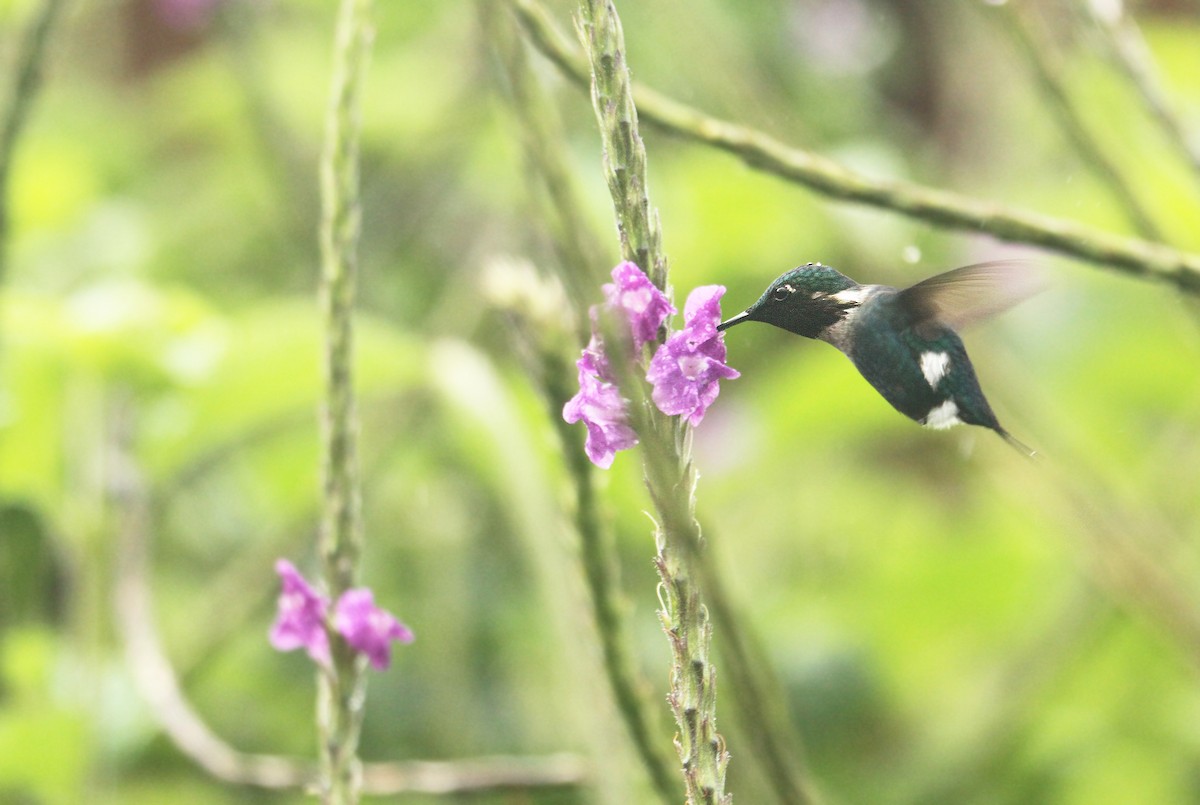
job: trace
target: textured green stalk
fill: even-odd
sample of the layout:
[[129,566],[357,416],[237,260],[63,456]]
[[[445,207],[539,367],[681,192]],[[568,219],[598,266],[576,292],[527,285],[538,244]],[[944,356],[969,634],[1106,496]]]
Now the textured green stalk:
[[0,114],[0,285],[5,281],[7,263],[7,238],[9,225],[8,182],[17,141],[24,127],[41,82],[41,71],[51,33],[66,4],[65,0],[45,0],[34,16],[20,44],[14,65],[13,82],[8,94],[6,106]]
[[[730,153],[753,167],[835,198],[890,210],[943,227],[989,234],[1001,240],[1032,245],[1120,270],[1134,276],[1168,282],[1193,293],[1200,292],[1200,254],[1184,252],[1150,241],[1117,235],[1070,221],[907,182],[871,179],[822,156],[787,145],[759,131],[715,118],[648,88],[634,84],[632,93],[641,118],[677,135]],[[511,0],[535,45],[577,83],[587,87],[590,69],[586,60],[556,28],[536,0]]]
[[[695,573],[695,554],[701,550],[701,533],[694,515],[695,472],[690,456],[690,429],[658,413],[642,399],[644,375],[638,362],[613,361],[623,388],[635,397],[631,407],[643,447],[646,482],[659,517],[656,536],[662,622],[673,654],[669,700],[677,722],[676,748],[680,758],[689,804],[732,802],[724,790],[728,753],[717,729],[715,671],[709,658],[712,632]],[[667,269],[656,213],[650,206],[647,192],[645,151],[639,134],[624,54],[623,35],[614,5],[606,0],[583,0],[578,28],[591,62],[592,96],[604,147],[604,168],[614,206],[623,255],[645,269],[659,287],[666,287]]]
[[790,803],[815,802],[816,798],[808,787],[803,751],[789,716],[788,708],[779,706],[785,696],[757,636],[747,629],[732,602],[709,552],[701,552],[698,567],[704,579],[703,586],[715,626],[722,634],[721,655],[729,685],[725,688],[731,691],[744,721],[749,726],[745,736],[754,750],[755,759],[761,766],[780,801]]
[[[576,374],[543,326],[527,328],[526,340],[539,356],[531,368],[540,381],[550,409],[548,413],[563,446],[575,498],[574,524],[580,539],[582,565],[601,647],[606,676],[626,729],[660,799],[666,804],[678,802],[680,790],[670,751],[662,740],[665,730],[649,707],[645,682],[630,651],[625,625],[625,603],[618,574],[618,563],[611,529],[605,525],[596,493],[594,467],[578,447],[578,432],[563,420],[562,407],[573,392],[568,383]],[[587,338],[588,322],[587,310],[604,275],[599,271],[601,249],[591,236],[578,202],[563,147],[558,121],[528,64],[527,54],[506,5],[481,0],[479,7],[488,40],[497,51],[506,79],[506,88],[519,123],[527,164],[549,200],[549,218],[555,228],[555,243],[581,338]]]
[[666,259],[661,247],[661,232],[657,212],[651,208],[648,197],[645,147],[639,133],[628,68],[625,62],[623,33],[613,3],[601,0],[585,0],[579,23],[579,34],[591,58],[590,83],[593,104],[601,127],[604,152],[604,173],[613,199],[623,256],[638,265],[660,289],[666,289]]
[[[356,290],[357,250],[360,231],[358,155],[360,93],[370,44],[370,0],[342,0],[337,22],[331,95],[327,112],[324,148],[320,168],[322,215],[320,230],[321,266],[320,297],[325,337],[324,362],[325,395],[322,414],[323,512],[319,546],[326,585],[333,600],[355,583],[362,542],[356,443],[358,428],[352,377],[352,317]],[[361,770],[357,752],[365,692],[362,660],[335,634],[331,638],[332,664],[319,675],[318,712],[321,769],[320,796],[329,805],[351,805],[359,800]]]
[[561,416],[562,405],[571,394],[564,382],[567,366],[546,366],[547,396],[554,406],[551,416],[563,445],[576,496],[574,518],[575,526],[580,536],[583,566],[602,648],[605,670],[619,710],[645,768],[660,799],[667,804],[678,802],[679,788],[669,751],[656,740],[665,736],[647,706],[646,686],[629,651],[629,643],[625,628],[625,605],[618,576],[618,564],[611,531],[603,525],[594,482],[594,468],[579,447],[577,430],[566,423]]
[[[729,805],[733,797],[723,791],[729,756],[716,724],[716,670],[710,658],[713,632],[708,610],[702,599],[704,540],[695,513],[695,491],[698,478],[691,456],[691,428],[661,415],[645,396],[644,368],[638,361],[611,360],[620,387],[632,397],[630,409],[635,430],[641,439],[645,480],[657,517],[655,533],[656,551],[655,566],[659,573],[660,618],[673,655],[668,700],[677,725],[675,745],[680,759],[689,805]],[[619,332],[610,326],[605,333],[606,343],[619,343]]]
[[1037,24],[1029,19],[1029,12],[1022,3],[1009,3],[1009,19],[1014,38],[1031,69],[1035,81],[1045,100],[1045,105],[1056,119],[1061,130],[1071,144],[1077,156],[1107,188],[1130,222],[1142,236],[1155,240],[1163,240],[1162,233],[1119,170],[1092,135],[1070,99],[1061,61],[1048,38],[1041,34]]

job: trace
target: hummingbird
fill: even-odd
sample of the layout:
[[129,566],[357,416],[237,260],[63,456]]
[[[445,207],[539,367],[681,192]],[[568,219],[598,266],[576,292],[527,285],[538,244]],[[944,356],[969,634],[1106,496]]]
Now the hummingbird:
[[1005,310],[1040,289],[1041,282],[1013,261],[997,261],[966,266],[930,277],[905,289],[875,284],[860,284],[831,267],[814,262],[791,270],[776,278],[752,306],[719,324],[718,332],[747,321],[766,322],[798,335],[827,342],[845,354],[864,377],[896,410],[927,428],[944,429],[962,423],[989,428],[1018,450],[1032,458],[1037,453],[1012,436],[999,422],[983,392],[957,329]]

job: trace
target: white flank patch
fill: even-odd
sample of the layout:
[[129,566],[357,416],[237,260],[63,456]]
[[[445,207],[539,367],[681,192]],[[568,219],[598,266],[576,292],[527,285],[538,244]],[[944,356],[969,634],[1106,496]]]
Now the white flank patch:
[[940,405],[930,410],[922,422],[924,426],[939,430],[948,428],[962,423],[958,416],[958,409],[956,404],[951,398]]
[[941,380],[945,377],[950,367],[950,359],[948,353],[927,351],[921,355],[920,362],[922,373],[932,389],[936,389]]

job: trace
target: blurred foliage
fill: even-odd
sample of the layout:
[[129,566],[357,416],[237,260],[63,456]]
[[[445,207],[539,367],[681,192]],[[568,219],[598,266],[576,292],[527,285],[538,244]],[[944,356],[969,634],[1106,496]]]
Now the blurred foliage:
[[[645,130],[651,179],[678,298],[696,284],[724,283],[728,310],[748,304],[784,268],[819,259],[863,281],[905,284],[954,265],[1018,254],[1048,268],[1054,288],[966,337],[982,381],[1007,428],[1047,456],[1033,464],[984,431],[924,432],[892,411],[832,349],[767,328],[741,327],[729,341],[730,362],[742,371],[696,433],[701,517],[731,588],[767,646],[820,787],[831,803],[1192,803],[1200,801],[1200,656],[1194,579],[1200,571],[1200,314],[1176,291],[895,216],[832,203],[703,148]],[[51,46],[45,87],[16,153],[0,342],[0,803],[182,803],[301,802],[303,798],[215,782],[169,745],[129,674],[111,613],[125,460],[148,492],[155,621],[191,700],[217,733],[244,751],[312,755],[312,672],[303,656],[275,654],[264,640],[277,590],[271,562],[285,555],[311,567],[317,491],[316,171],[334,11],[318,0],[225,0],[181,22],[163,0],[76,5]],[[362,751],[368,759],[429,759],[574,751],[588,755],[605,789],[475,797],[484,802],[650,801],[648,784],[625,744],[600,668],[564,504],[570,494],[545,409],[482,279],[496,262],[520,254],[549,267],[548,236],[474,4],[381,2],[364,112],[364,232],[357,346],[367,544],[363,577],[418,636],[371,685]],[[634,77],[697,106],[831,156],[872,175],[908,178],[1125,232],[1120,210],[1055,128],[993,4],[886,0],[669,1],[620,4]],[[1200,181],[1175,159],[1127,86],[1062,13],[1038,17],[1067,57],[1069,85],[1082,117],[1176,247],[1200,249]],[[601,482],[618,541],[636,650],[661,702],[668,651],[656,620],[650,529],[636,456],[623,455]],[[1200,12],[1193,3],[1144,2],[1136,11],[1164,77],[1194,131],[1200,129]],[[537,73],[559,112],[589,220],[617,254],[588,98],[534,56]],[[739,735],[750,729],[729,706],[730,790],[743,802],[768,801]],[[0,2],[0,76],[5,76],[34,0]],[[565,28],[573,4],[550,4]]]

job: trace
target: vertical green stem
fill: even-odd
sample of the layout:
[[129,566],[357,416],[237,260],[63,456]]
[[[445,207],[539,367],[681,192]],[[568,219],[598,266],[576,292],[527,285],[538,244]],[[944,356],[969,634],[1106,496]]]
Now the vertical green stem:
[[722,636],[721,653],[727,680],[744,723],[751,725],[744,735],[780,802],[802,805],[818,801],[809,781],[803,749],[791,723],[788,709],[780,704],[787,701],[770,663],[768,654],[737,612],[711,554],[705,552],[700,555],[699,572],[703,579],[703,587],[714,624]]
[[[321,267],[320,298],[325,341],[323,359],[325,393],[322,410],[323,511],[319,546],[325,582],[333,600],[355,583],[362,542],[356,443],[357,422],[352,373],[352,320],[356,289],[357,249],[360,232],[358,153],[360,96],[371,39],[370,0],[342,0],[337,21],[332,84],[320,170],[322,213],[320,228]],[[337,635],[331,635],[331,665],[319,675],[318,708],[322,801],[331,805],[351,805],[358,801],[361,771],[357,751],[365,691],[362,662]]]
[[733,798],[724,792],[725,773],[729,758],[723,737],[717,732],[715,667],[710,658],[713,631],[709,613],[701,597],[703,555],[705,547],[695,513],[695,489],[698,477],[691,459],[691,430],[684,424],[674,434],[662,428],[661,418],[650,413],[652,407],[645,405],[639,434],[652,434],[644,439],[646,482],[660,519],[655,533],[657,552],[655,564],[660,576],[660,618],[672,650],[671,688],[668,699],[677,724],[676,747],[680,758],[690,805],[727,805]]
[[646,151],[638,130],[637,113],[632,96],[631,80],[625,58],[623,31],[613,3],[606,0],[584,0],[579,25],[579,33],[591,61],[591,95],[602,133],[604,172],[614,204],[623,256],[643,269],[660,289],[666,289],[667,264],[661,245],[661,234],[657,211],[650,207],[647,186]]
[[547,367],[547,393],[558,409],[552,412],[565,451],[576,494],[575,524],[580,536],[582,561],[601,644],[606,673],[618,707],[640,758],[660,799],[665,803],[678,802],[678,778],[673,770],[672,756],[665,742],[657,743],[657,739],[665,737],[665,730],[649,709],[643,680],[630,653],[624,621],[625,601],[621,594],[617,560],[612,533],[602,524],[594,481],[594,469],[578,445],[577,433],[561,418],[562,401],[569,397],[562,385],[566,367]]
[[[621,387],[634,398],[631,409],[643,445],[646,482],[658,515],[656,566],[660,574],[661,617],[673,655],[669,700],[677,725],[676,745],[690,805],[732,802],[724,790],[728,753],[717,729],[715,670],[709,658],[713,631],[702,601],[696,567],[703,540],[694,514],[696,474],[691,459],[690,428],[659,413],[644,397],[644,372],[639,364],[615,360]],[[637,113],[632,100],[630,75],[625,61],[623,31],[611,0],[583,0],[578,28],[590,61],[592,96],[603,143],[603,166],[613,202],[623,255],[643,268],[659,288],[667,287],[667,262],[662,251],[659,221],[647,195],[645,148],[637,130]]]
[[8,181],[17,140],[26,122],[40,83],[41,71],[50,35],[66,4],[65,0],[45,0],[34,16],[21,42],[14,66],[13,83],[0,119],[0,285],[4,280],[6,273],[7,240],[9,216],[8,209]]
[[[563,405],[572,394],[575,367],[563,359],[560,345],[545,325],[531,324],[523,335],[541,359],[531,368],[540,381],[550,408],[549,415],[561,440],[574,492],[574,523],[580,542],[581,561],[602,652],[605,672],[619,712],[658,797],[666,805],[679,801],[680,785],[660,715],[650,704],[647,685],[631,653],[626,626],[626,605],[620,581],[613,533],[605,522],[595,484],[595,469],[578,445],[578,432],[561,418]],[[535,195],[544,191],[547,218],[555,230],[555,242],[565,286],[573,306],[580,339],[588,338],[587,308],[595,299],[596,287],[602,280],[600,257],[602,250],[585,223],[563,147],[563,139],[558,119],[536,80],[507,5],[500,7],[492,0],[478,0],[487,38],[497,54],[507,80],[505,87],[518,122]]]

